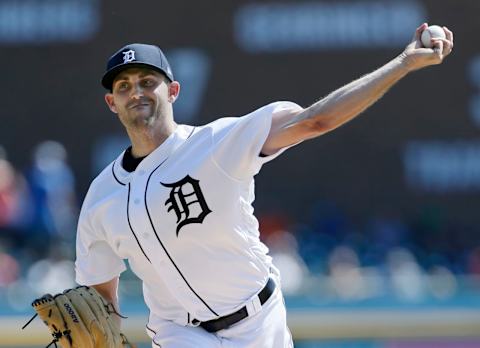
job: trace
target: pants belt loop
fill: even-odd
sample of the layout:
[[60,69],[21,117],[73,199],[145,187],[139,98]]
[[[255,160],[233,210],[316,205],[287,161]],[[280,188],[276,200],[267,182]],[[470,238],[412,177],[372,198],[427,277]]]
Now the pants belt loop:
[[246,305],[247,312],[249,317],[254,315],[262,310],[262,306],[260,300],[258,296],[255,296],[252,301],[248,302]]

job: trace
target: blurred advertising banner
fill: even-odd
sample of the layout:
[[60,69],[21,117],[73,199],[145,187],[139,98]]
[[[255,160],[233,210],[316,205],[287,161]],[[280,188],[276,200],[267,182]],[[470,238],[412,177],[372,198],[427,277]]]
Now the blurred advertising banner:
[[439,67],[432,67],[404,79],[379,102],[354,121],[329,134],[292,149],[264,168],[258,179],[257,208],[289,210],[293,216],[302,217],[321,199],[335,202],[356,221],[374,213],[412,216],[432,209],[449,219],[471,223],[479,222],[480,160],[480,49],[475,45],[480,4],[477,0],[453,1],[414,0],[404,1],[241,1],[166,2],[111,0],[67,0],[63,1],[8,0],[0,2],[0,61],[4,67],[3,80],[6,84],[1,112],[0,143],[16,166],[26,167],[36,144],[47,138],[61,142],[66,147],[81,193],[85,192],[90,179],[127,144],[120,125],[105,105],[100,81],[108,55],[128,42],[156,43],[166,51],[183,89],[174,111],[180,123],[202,124],[224,116],[240,116],[274,100],[290,100],[306,107],[333,90],[373,70],[398,55],[409,42],[416,27],[423,22],[445,25],[455,32],[455,52]]

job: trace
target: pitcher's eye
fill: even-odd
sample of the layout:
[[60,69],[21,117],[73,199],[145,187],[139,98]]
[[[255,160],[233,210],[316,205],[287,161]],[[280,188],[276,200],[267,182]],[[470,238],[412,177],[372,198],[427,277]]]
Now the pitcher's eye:
[[147,79],[143,80],[143,85],[146,87],[150,87],[154,86],[155,82],[153,79]]
[[117,89],[120,91],[123,91],[129,88],[127,87],[129,86],[127,82],[122,82],[117,85]]

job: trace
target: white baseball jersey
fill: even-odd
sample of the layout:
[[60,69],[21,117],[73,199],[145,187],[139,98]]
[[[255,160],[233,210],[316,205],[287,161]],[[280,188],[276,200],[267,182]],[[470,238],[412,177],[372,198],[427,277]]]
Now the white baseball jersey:
[[145,301],[152,315],[184,325],[189,325],[193,319],[206,321],[235,312],[254,296],[266,282],[272,267],[267,247],[259,240],[258,222],[253,214],[254,178],[264,163],[279,155],[281,151],[272,156],[262,157],[260,152],[270,129],[273,114],[302,109],[292,102],[275,102],[242,117],[222,118],[201,127],[179,125],[174,133],[142,161],[132,174],[122,168],[123,153],[92,182],[83,204],[80,216],[77,237],[76,279],[79,284],[94,285],[111,280],[125,270],[124,259],[127,259],[132,270],[142,281]]

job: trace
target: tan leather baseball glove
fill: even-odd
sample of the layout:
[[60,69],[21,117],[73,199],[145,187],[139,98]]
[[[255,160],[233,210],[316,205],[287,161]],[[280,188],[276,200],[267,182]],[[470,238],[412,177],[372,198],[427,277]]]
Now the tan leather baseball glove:
[[32,306],[39,316],[48,327],[53,337],[53,339],[47,347],[53,344],[57,347],[57,341],[62,348],[117,348],[130,347],[135,348],[135,346],[129,343],[125,336],[121,333],[117,323],[113,320],[112,315],[115,311],[112,305],[107,303],[104,299],[94,288],[85,286],[79,286],[79,287],[67,290],[54,296],[47,294],[33,301]]

